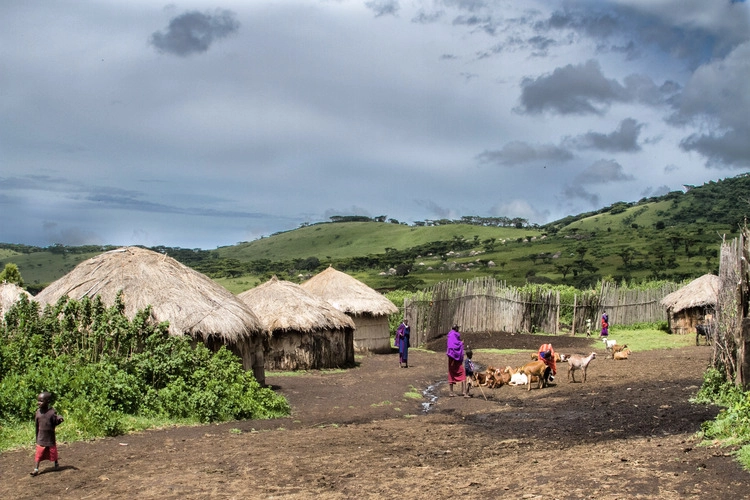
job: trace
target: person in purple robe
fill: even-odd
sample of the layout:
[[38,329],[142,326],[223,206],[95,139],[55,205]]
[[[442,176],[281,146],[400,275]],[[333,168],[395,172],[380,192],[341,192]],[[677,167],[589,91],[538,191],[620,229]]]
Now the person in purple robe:
[[410,327],[408,323],[408,319],[403,319],[403,320],[397,329],[395,342],[399,352],[399,365],[403,368],[408,368],[408,350],[410,346]]
[[466,376],[463,362],[464,358],[464,344],[461,338],[458,325],[455,324],[447,336],[447,349],[446,353],[448,360],[448,381],[450,389],[449,396],[454,398],[454,384],[461,382],[462,393],[465,398],[469,397],[467,391]]

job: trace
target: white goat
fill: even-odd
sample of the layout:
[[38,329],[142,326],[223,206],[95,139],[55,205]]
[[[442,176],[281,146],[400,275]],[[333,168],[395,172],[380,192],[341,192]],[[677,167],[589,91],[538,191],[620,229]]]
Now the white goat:
[[591,352],[586,358],[582,355],[571,355],[568,359],[568,381],[570,382],[572,376],[572,382],[576,382],[575,379],[574,372],[579,369],[583,371],[583,378],[582,382],[585,382],[587,377],[587,368],[589,364],[592,360],[596,358],[595,352]]
[[509,384],[514,386],[519,385],[527,385],[528,381],[527,375],[524,373],[519,371],[512,374]]
[[611,351],[613,346],[617,344],[617,341],[613,339],[614,340],[610,340],[605,337],[606,338],[602,338],[602,340],[605,345],[605,350],[607,351]]

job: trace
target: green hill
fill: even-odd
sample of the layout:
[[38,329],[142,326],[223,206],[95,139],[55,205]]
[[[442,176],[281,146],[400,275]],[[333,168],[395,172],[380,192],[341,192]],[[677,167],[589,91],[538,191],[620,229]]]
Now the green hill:
[[[566,284],[584,288],[604,279],[640,281],[658,279],[679,281],[718,271],[718,252],[723,234],[732,237],[750,211],[750,174],[742,175],[631,203],[619,202],[596,211],[568,217],[543,226],[530,225],[501,218],[464,217],[455,221],[442,220],[412,226],[378,219],[362,221],[363,217],[336,217],[334,222],[318,223],[245,243],[211,250],[198,250],[164,247],[153,247],[210,276],[236,293],[252,287],[274,275],[298,282],[330,265],[349,273],[378,289],[416,289],[447,279],[470,279],[478,276],[491,275],[510,284],[541,283]],[[17,265],[29,289],[33,292],[68,272],[78,263],[112,247],[65,247],[58,245],[45,248],[0,243],[0,266],[10,262]]]

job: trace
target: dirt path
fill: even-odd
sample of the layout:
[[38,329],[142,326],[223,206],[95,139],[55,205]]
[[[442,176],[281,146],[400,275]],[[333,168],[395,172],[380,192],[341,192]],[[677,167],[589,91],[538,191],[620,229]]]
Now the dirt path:
[[[436,340],[437,353],[411,350],[409,369],[399,369],[397,355],[369,356],[347,373],[314,374],[292,377],[268,376],[268,382],[288,397],[293,407],[292,417],[274,421],[249,421],[185,428],[173,428],[90,442],[59,445],[62,469],[30,477],[34,453],[29,449],[0,454],[0,498],[332,498],[447,498],[459,495],[475,498],[744,498],[750,490],[750,476],[735,463],[726,448],[699,447],[694,436],[703,421],[714,417],[718,409],[688,403],[699,387],[709,356],[709,347],[636,353],[627,361],[606,360],[598,343],[592,348],[598,355],[589,368],[587,384],[566,382],[566,364],[562,363],[554,387],[531,391],[507,386],[468,398],[446,398],[444,339]],[[539,336],[465,336],[472,347],[539,347]],[[514,366],[526,362],[528,354],[502,356],[477,353],[473,358],[479,365]],[[559,352],[591,352],[587,340],[559,336],[552,341]],[[406,393],[415,388],[436,399],[412,399]]]

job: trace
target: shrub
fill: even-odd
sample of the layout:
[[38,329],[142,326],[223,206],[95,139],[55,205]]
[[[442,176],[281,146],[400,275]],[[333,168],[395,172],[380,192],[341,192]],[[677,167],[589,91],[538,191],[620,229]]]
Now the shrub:
[[119,296],[112,307],[105,307],[99,298],[77,301],[64,298],[40,314],[38,305],[24,297],[10,309],[0,331],[0,422],[27,422],[36,411],[36,395],[45,390],[57,395],[56,409],[85,437],[117,435],[125,431],[124,418],[128,415],[163,416],[207,422],[246,418],[269,418],[288,414],[290,409],[287,401],[269,389],[261,388],[251,373],[243,370],[240,360],[224,347],[214,354],[201,343],[193,347],[189,338],[168,335],[168,324],[152,324],[149,309],[139,312],[132,321],[124,316],[124,304]]

